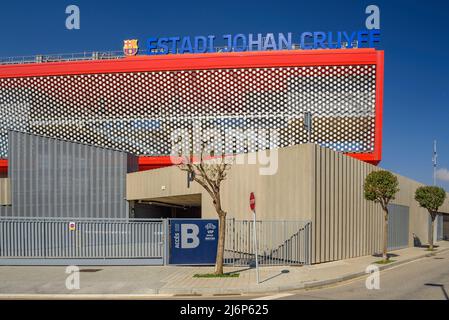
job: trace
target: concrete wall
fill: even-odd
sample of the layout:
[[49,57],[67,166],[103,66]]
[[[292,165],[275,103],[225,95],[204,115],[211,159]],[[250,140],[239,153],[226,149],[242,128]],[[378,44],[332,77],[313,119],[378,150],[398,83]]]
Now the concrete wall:
[[[312,220],[314,230],[313,237],[312,258],[314,263],[330,261],[372,254],[381,251],[383,230],[382,213],[380,205],[364,199],[363,186],[365,178],[370,172],[382,169],[377,167],[316,145],[309,145],[314,155],[315,193],[314,191],[315,205]],[[414,199],[415,190],[423,184],[399,175],[395,174],[398,178],[400,189],[392,203],[409,207],[409,246],[413,246],[413,233],[417,236],[423,244],[428,242],[428,212],[419,206]],[[440,212],[449,212],[449,194],[444,204],[440,209]]]
[[[391,201],[394,203],[408,206],[410,211],[410,223],[409,246],[413,246],[413,233],[417,236],[422,243],[428,243],[429,229],[429,214],[427,210],[420,207],[414,198],[415,192],[418,187],[423,186],[423,184],[407,178],[400,175],[396,174],[398,178],[400,191],[398,193],[395,200]],[[442,212],[449,212],[449,196],[440,210]]]
[[[364,180],[369,173],[380,168],[313,144],[307,144],[278,149],[279,158],[278,171],[275,175],[267,176],[259,175],[260,165],[234,165],[223,183],[222,203],[229,216],[241,219],[250,219],[249,202],[249,192],[255,191],[257,215],[259,219],[288,219],[312,221],[312,263],[318,263],[372,254],[382,251],[383,215],[380,205],[364,199],[363,188]],[[209,195],[194,182],[188,190],[186,174],[176,167],[170,167],[149,171],[129,174],[127,178],[127,200],[148,199],[178,195],[202,193],[202,217],[207,218],[217,217]],[[414,191],[423,184],[398,175],[400,190],[392,203],[409,207],[410,215],[409,224],[409,245],[413,246],[413,233],[417,235],[423,244],[428,240],[428,212],[420,207],[414,199]],[[449,196],[440,211],[449,213]]]
[[[249,192],[255,192],[257,205],[257,216],[261,219],[286,219],[307,220],[311,219],[312,205],[312,190],[309,186],[312,182],[310,172],[313,166],[310,160],[311,152],[304,152],[308,145],[298,145],[282,149],[278,154],[278,171],[276,175],[260,175],[259,170],[262,166],[258,164],[236,164],[232,166],[228,174],[228,178],[222,183],[222,201],[224,210],[228,212],[228,216],[238,219],[251,219],[252,215],[249,206]],[[177,166],[164,168],[128,174],[127,179],[127,200],[147,200],[162,197],[202,193],[202,218],[217,218],[216,214],[209,194],[196,183],[192,183],[190,189],[187,186],[187,180],[186,173],[181,171]]]
[[344,259],[371,254],[379,250],[381,245],[382,223],[382,212],[380,206],[365,200],[363,194],[363,183],[366,175],[373,171],[376,167],[325,148],[313,145],[308,145],[308,152],[312,152],[314,168],[313,173],[315,182],[314,189],[314,209],[312,215],[312,223],[314,231],[312,235],[312,262],[316,263]]
[[0,217],[5,216],[10,216],[12,212],[11,203],[10,182],[8,178],[0,178]]
[[0,178],[0,206],[10,205],[11,203],[10,184],[10,180],[7,178]]

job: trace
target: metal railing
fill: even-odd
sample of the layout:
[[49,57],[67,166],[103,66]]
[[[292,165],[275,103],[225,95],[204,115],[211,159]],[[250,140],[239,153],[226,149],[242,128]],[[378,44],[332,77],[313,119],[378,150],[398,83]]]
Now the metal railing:
[[[0,57],[0,65],[17,64],[41,63],[52,62],[74,61],[89,60],[102,60],[121,59],[126,57],[123,51],[85,51],[87,52],[51,54],[41,54],[25,56]],[[242,47],[237,47],[217,46],[213,48],[213,52],[220,53],[248,51],[252,51],[256,48],[250,46]],[[292,44],[291,50],[303,50],[299,44]],[[146,55],[150,52],[145,49],[139,49],[138,55]],[[348,43],[342,41],[342,48],[348,48]],[[353,48],[358,48],[358,44],[356,40],[352,44]],[[167,54],[176,54],[181,53],[177,47],[176,52],[170,52]],[[151,54],[158,54],[158,49],[152,49]],[[313,43],[306,43],[307,47]]]
[[18,258],[23,259],[137,259],[142,258],[163,260],[165,247],[165,226],[163,220],[141,219],[136,220],[128,219],[91,219],[37,218],[21,218],[1,217],[0,222],[0,259]]
[[35,55],[26,56],[4,57],[0,57],[0,64],[23,64],[36,63],[57,62],[70,61],[93,60],[103,60],[120,59],[126,57],[122,51],[106,51],[104,52],[89,52],[69,53],[57,54]]
[[[303,265],[311,263],[311,222],[307,221],[296,221],[282,220],[270,221],[265,220],[256,222],[256,226],[258,242],[258,260],[260,265]],[[253,234],[253,222],[249,220],[240,220],[228,219],[226,227],[225,252],[225,263],[235,266],[245,266],[252,265],[255,260]]]

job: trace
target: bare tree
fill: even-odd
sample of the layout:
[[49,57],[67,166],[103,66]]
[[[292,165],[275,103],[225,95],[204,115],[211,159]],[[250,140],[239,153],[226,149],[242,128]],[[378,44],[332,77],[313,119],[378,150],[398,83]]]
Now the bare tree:
[[203,142],[199,159],[195,160],[192,154],[188,160],[185,156],[182,161],[178,166],[182,171],[186,171],[190,176],[208,192],[212,199],[214,207],[219,218],[219,235],[216,260],[215,269],[215,274],[219,275],[223,274],[223,269],[226,229],[226,216],[227,212],[223,210],[222,206],[220,193],[221,189],[221,183],[227,178],[227,171],[231,168],[230,158],[226,158],[223,153],[221,156],[216,157],[212,151],[207,155],[210,159],[205,159],[205,149],[206,143]]

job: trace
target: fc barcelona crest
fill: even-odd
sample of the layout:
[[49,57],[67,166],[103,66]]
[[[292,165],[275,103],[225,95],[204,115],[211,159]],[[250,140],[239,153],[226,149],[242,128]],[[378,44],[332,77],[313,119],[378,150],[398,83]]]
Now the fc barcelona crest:
[[126,56],[133,56],[137,54],[138,50],[138,41],[137,39],[134,39],[130,40],[124,40],[124,44],[123,51]]

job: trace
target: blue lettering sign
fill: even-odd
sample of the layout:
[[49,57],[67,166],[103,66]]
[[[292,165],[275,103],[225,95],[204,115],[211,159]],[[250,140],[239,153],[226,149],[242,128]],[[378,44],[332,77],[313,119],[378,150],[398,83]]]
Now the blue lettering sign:
[[[301,40],[300,47],[303,49],[311,49],[314,47],[309,45],[308,44],[306,44],[311,42],[310,38],[314,39],[313,38],[313,34],[310,32],[303,32],[301,36]],[[307,37],[308,39],[305,38]]]
[[205,53],[207,50],[208,49],[207,42],[208,41],[206,37],[202,36],[196,36],[194,42],[194,52],[197,53]]
[[256,37],[255,39],[253,34],[249,34],[248,37],[248,46],[249,50],[253,50],[254,46],[255,47],[257,48],[254,50],[258,51],[262,50],[262,34],[258,33],[260,34],[257,34],[257,39]]
[[272,33],[262,34],[226,34],[221,37],[219,46],[216,35],[197,36],[149,38],[147,44],[148,54],[187,53],[226,52],[230,52],[278,50],[290,50],[297,47],[294,43],[299,44],[299,47],[304,50],[317,49],[334,49],[360,47],[375,47],[380,41],[380,30],[376,29],[362,30],[350,32],[345,31],[331,32],[316,31],[314,32],[307,31],[300,34],[295,37],[293,33],[280,33],[276,34]]
[[158,49],[159,47],[160,49],[160,53],[163,54],[168,54],[169,52],[168,42],[168,38],[159,38],[157,42]]
[[179,52],[180,53],[182,54],[186,52],[191,53],[193,52],[192,47],[191,40],[190,42],[190,37],[184,37],[182,40],[181,48]]
[[238,52],[247,50],[247,45],[246,36],[243,34],[238,34],[234,37],[233,42],[233,47],[234,51]]
[[279,33],[278,36],[278,45],[279,50],[285,49],[290,50],[293,48],[292,37],[292,33],[288,32],[290,33],[287,33],[287,39],[283,33]]

